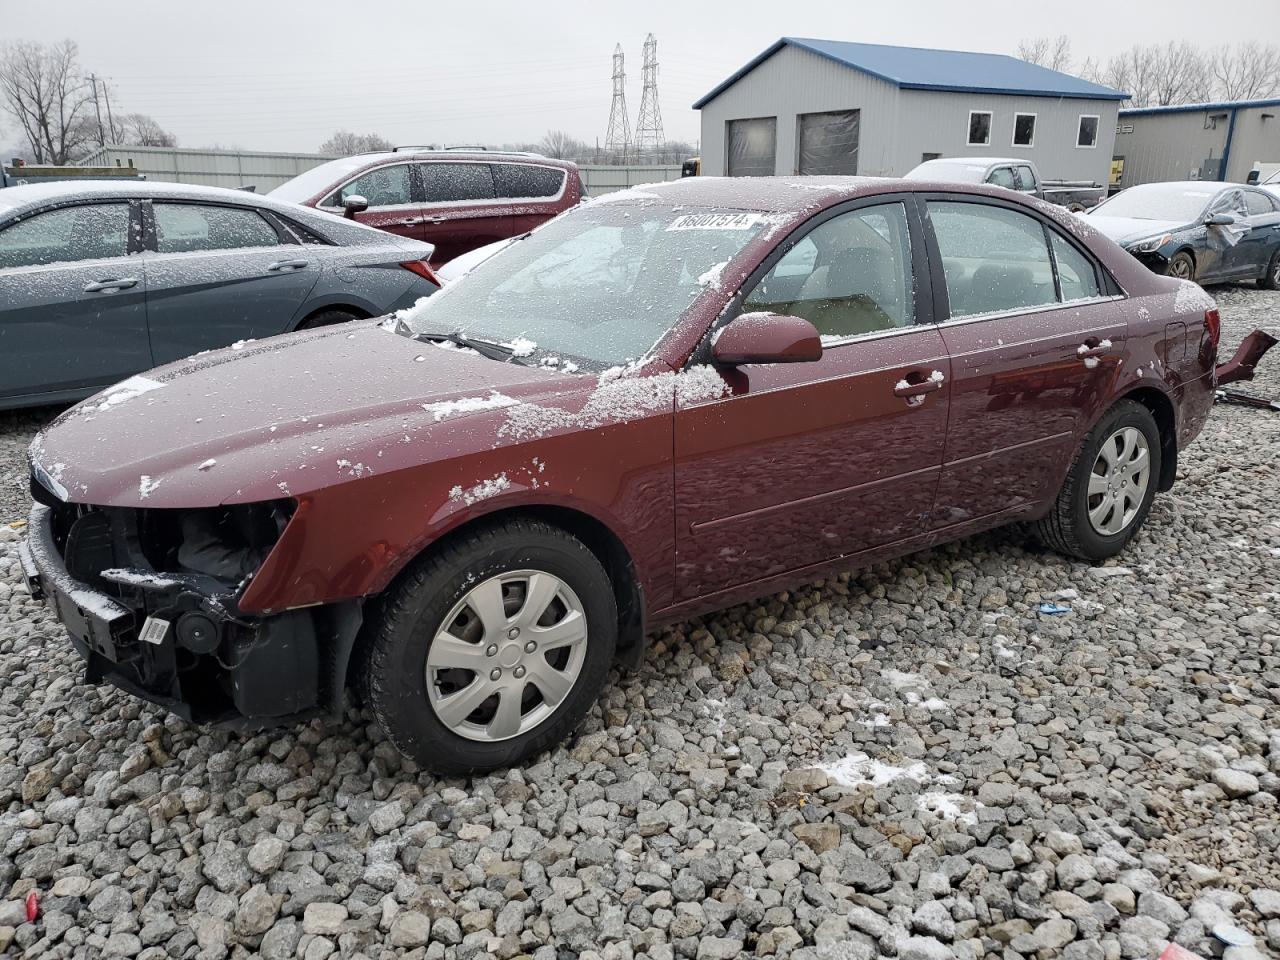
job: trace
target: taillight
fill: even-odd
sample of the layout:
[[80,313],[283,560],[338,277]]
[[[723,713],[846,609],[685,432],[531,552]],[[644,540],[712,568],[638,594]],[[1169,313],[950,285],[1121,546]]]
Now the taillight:
[[1212,348],[1216,351],[1220,337],[1221,325],[1220,314],[1217,308],[1213,308],[1205,311],[1204,318],[1206,332]]
[[433,272],[426,260],[416,260],[414,261],[402,262],[400,265],[404,268],[439,287],[443,286],[442,282]]

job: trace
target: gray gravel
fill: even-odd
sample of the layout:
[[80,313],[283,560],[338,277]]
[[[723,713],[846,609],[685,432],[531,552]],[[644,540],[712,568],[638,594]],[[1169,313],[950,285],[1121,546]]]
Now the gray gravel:
[[[51,615],[18,591],[14,532],[0,523],[0,953],[64,957],[469,957],[729,958],[741,955],[849,958],[1152,958],[1172,939],[1206,957],[1224,955],[1211,930],[1230,923],[1255,939],[1226,960],[1280,954],[1280,414],[1220,406],[1135,545],[1098,570],[1035,549],[1012,529],[711,615],[656,636],[643,669],[610,688],[576,740],[525,768],[471,781],[438,781],[404,762],[362,715],[251,736],[200,730],[115,691],[87,686]],[[22,449],[44,414],[0,415],[0,521],[21,518],[26,504]],[[1224,348],[1280,313],[1280,294],[1215,289],[1225,317]],[[1273,357],[1251,390],[1280,397],[1280,357]],[[34,889],[43,896],[40,921],[26,923],[22,900]],[[1058,617],[1035,612],[1044,599],[1072,608]]]

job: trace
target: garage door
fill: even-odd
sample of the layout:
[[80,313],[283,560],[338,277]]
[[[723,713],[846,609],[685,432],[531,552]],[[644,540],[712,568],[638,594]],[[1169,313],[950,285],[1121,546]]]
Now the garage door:
[[727,171],[729,176],[773,176],[776,170],[776,117],[731,120],[727,122]]
[[854,175],[857,171],[860,111],[853,110],[803,114],[798,117],[798,173],[814,175]]

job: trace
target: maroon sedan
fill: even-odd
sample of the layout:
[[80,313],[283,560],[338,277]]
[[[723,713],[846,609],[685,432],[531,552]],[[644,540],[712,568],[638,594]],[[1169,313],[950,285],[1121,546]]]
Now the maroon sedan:
[[333,160],[305,172],[270,191],[271,196],[354,219],[369,226],[434,245],[433,264],[441,264],[480,246],[524,233],[581,202],[585,190],[576,164],[532,154],[466,150],[397,150],[392,152],[367,154]]
[[1198,435],[1212,407],[1219,322],[1213,302],[1195,285],[1156,275],[1063,209],[983,186],[850,178],[688,179],[604,198],[555,219],[417,307],[392,318],[276,338],[163,367],[85,402],[57,419],[31,446],[34,505],[24,557],[30,585],[54,605],[94,679],[106,679],[195,720],[259,724],[338,707],[352,682],[399,749],[438,772],[476,771],[517,763],[570,733],[597,696],[613,659],[637,663],[648,630],[715,608],[1018,520],[1034,522],[1045,542],[1069,555],[1095,561],[1118,553],[1142,525],[1156,493],[1173,485],[1179,452]]

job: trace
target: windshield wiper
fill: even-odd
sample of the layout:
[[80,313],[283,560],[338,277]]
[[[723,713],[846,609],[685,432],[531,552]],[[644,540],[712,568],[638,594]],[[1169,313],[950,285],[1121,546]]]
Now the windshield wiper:
[[468,337],[455,329],[454,331],[417,331],[412,334],[412,339],[436,342],[450,342],[461,348],[469,348],[483,356],[490,359],[522,365],[527,365],[514,355],[514,348],[492,341]]

